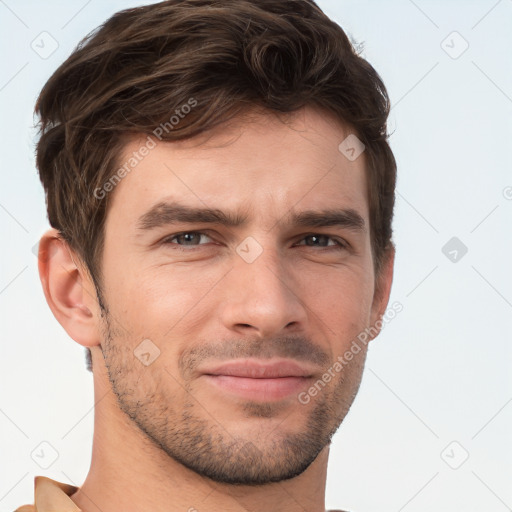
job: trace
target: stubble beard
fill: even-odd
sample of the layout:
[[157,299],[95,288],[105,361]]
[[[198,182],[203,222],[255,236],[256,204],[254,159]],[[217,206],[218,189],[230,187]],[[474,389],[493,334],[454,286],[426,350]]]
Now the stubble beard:
[[166,383],[175,383],[175,378],[164,368],[162,373],[151,373],[151,367],[144,367],[133,354],[130,341],[112,330],[107,313],[102,351],[110,382],[120,408],[148,439],[171,458],[199,475],[223,484],[258,486],[290,479],[302,474],[329,443],[351,407],[360,386],[366,351],[363,351],[346,366],[333,386],[322,388],[307,406],[297,401],[296,407],[303,408],[305,418],[304,425],[300,432],[286,432],[286,412],[282,412],[283,404],[246,401],[240,412],[240,421],[250,418],[272,419],[283,413],[282,429],[278,426],[264,437],[256,439],[249,434],[233,436],[214,418],[208,413],[207,404],[202,404],[195,398],[190,383],[186,382],[184,386],[176,383],[176,390],[184,396],[178,409],[172,406],[175,402]]

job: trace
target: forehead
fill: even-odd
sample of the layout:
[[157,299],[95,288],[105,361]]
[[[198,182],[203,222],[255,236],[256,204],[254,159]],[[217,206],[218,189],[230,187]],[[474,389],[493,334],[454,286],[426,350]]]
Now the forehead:
[[249,217],[270,223],[287,211],[317,208],[355,208],[366,220],[368,213],[365,162],[364,153],[352,162],[340,151],[339,146],[351,132],[349,128],[324,112],[309,107],[295,113],[285,121],[269,113],[255,113],[237,118],[195,138],[177,142],[163,142],[152,136],[142,136],[127,143],[120,158],[120,168],[124,166],[127,171],[111,193],[107,224],[122,222],[133,224],[139,215],[163,199],[173,199],[197,207],[205,206],[233,211],[249,212]]

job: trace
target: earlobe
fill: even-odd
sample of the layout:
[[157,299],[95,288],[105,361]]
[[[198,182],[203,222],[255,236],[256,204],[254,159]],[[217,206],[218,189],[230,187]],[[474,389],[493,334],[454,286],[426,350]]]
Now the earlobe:
[[52,228],[43,235],[39,243],[38,265],[40,278],[46,300],[55,317],[73,340],[84,346],[91,347],[100,344],[99,310],[95,288],[87,271],[80,263],[79,259],[57,230]]

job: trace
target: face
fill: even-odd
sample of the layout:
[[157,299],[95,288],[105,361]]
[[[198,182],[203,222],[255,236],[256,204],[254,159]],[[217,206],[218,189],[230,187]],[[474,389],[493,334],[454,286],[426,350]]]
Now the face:
[[[106,221],[103,260],[103,295],[107,309],[102,348],[112,388],[124,413],[160,448],[187,468],[219,482],[257,485],[287,479],[302,473],[326,446],[347,413],[358,390],[366,354],[365,344],[349,363],[334,367],[362,331],[379,318],[371,249],[364,155],[350,162],[337,148],[350,132],[326,115],[307,107],[285,123],[272,115],[255,114],[249,119],[239,119],[208,134],[208,138],[157,144],[115,188]],[[121,160],[126,161],[148,141],[146,137],[129,143]]]

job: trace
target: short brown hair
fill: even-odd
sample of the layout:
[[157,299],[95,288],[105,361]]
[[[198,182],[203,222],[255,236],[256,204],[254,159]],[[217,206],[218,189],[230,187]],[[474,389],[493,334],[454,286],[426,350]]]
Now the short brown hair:
[[[49,222],[85,263],[99,293],[101,280],[101,259],[109,195],[99,199],[97,192],[114,177],[122,149],[131,134],[158,134],[161,140],[172,141],[193,137],[235,117],[252,106],[278,113],[293,112],[305,106],[314,106],[328,111],[352,129],[365,146],[367,167],[371,241],[375,268],[377,274],[391,242],[396,173],[396,162],[387,140],[388,95],[380,77],[371,65],[357,54],[342,28],[326,16],[313,0],[168,0],[163,2],[119,12],[86,37],[46,83],[37,101],[36,112],[40,120],[40,136],[37,146],[37,164],[46,195]],[[176,124],[170,119],[182,105],[190,105],[191,99],[196,103]]]

